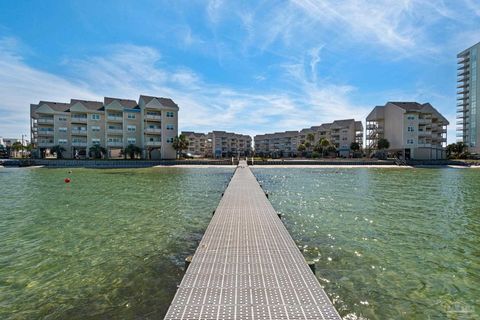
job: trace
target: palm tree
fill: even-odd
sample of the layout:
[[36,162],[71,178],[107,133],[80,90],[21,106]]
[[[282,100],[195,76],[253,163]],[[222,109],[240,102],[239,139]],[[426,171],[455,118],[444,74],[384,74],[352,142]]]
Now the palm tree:
[[51,153],[55,153],[58,160],[59,159],[63,159],[63,152],[67,151],[66,150],[65,148],[59,145],[54,145],[50,150]]
[[[311,152],[311,148],[314,144],[315,137],[313,133],[308,133],[306,137],[307,143],[306,142],[306,146],[309,152],[310,150]],[[307,144],[308,142],[308,146]]]
[[329,150],[327,150],[330,145],[329,139],[328,141],[326,138],[322,138],[319,142],[320,146],[323,151],[323,156],[325,156],[328,151]]
[[301,152],[302,156],[304,156],[304,151],[305,153],[306,148],[305,144],[301,143],[303,144],[299,144],[297,148],[298,151]]
[[129,144],[124,150],[123,152],[126,159],[127,154],[130,158],[130,159],[134,159],[136,156],[140,156],[142,151],[143,150],[139,147],[133,144]]
[[23,150],[24,147],[21,142],[17,141],[18,142],[14,142],[11,146],[11,151],[12,149],[15,153],[15,157],[16,157],[18,156],[18,152],[22,150]]
[[181,134],[177,137],[175,137],[172,145],[173,147],[177,152],[177,157],[182,154],[182,151],[188,149],[189,143],[189,142],[184,134]]
[[384,150],[389,148],[390,146],[390,144],[388,140],[384,138],[382,138],[378,140],[377,146],[379,150]]
[[99,159],[103,157],[107,152],[107,150],[103,147],[98,144],[96,144],[89,148],[89,150],[90,156],[95,159],[97,158]]

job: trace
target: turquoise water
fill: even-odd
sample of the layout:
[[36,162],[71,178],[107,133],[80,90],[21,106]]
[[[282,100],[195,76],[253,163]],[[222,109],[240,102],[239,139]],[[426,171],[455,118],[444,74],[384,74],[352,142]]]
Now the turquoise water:
[[[234,169],[189,169],[169,168],[101,170],[74,169],[70,175],[67,169],[0,169],[0,319],[157,319],[163,317],[183,274],[184,257],[193,253],[229,180]],[[275,208],[284,215],[284,222],[308,259],[316,261],[317,277],[345,319],[480,319],[480,169],[290,169],[254,169]],[[73,179],[69,185],[62,181],[67,176]]]
[[344,319],[480,319],[480,170],[468,169],[290,169],[254,169],[255,173],[268,193],[273,206],[285,216],[285,224],[308,259],[316,261],[317,277],[330,296]]
[[[230,178],[234,169],[144,169],[106,170],[74,169],[70,175],[67,169],[0,169],[0,319],[105,319],[162,318],[183,275],[184,257],[193,253]],[[64,184],[64,177],[71,177],[72,183]]]

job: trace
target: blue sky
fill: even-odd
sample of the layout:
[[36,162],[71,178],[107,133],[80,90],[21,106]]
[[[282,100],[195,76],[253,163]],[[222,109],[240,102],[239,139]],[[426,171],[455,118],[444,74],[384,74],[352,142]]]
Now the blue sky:
[[342,118],[353,118],[363,121],[371,109],[388,101],[407,101],[430,102],[450,120],[449,143],[455,140],[456,53],[480,41],[480,3],[476,0],[411,0],[371,1],[349,0],[336,1],[308,0],[280,1],[127,1],[113,0],[51,1],[18,1],[0,1],[0,136],[13,137],[29,132],[29,104],[40,100],[67,101],[71,98],[102,100],[104,96],[138,99],[139,94],[170,97],[180,105],[180,130],[227,130],[250,134],[299,129]]

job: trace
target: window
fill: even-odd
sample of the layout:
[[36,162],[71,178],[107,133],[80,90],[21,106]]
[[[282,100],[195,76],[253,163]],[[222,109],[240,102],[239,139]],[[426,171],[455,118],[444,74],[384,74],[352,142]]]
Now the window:
[[136,126],[134,125],[128,125],[127,128],[128,131],[131,132],[135,132],[136,130]]
[[59,127],[58,130],[60,132],[67,132],[67,127]]
[[100,144],[100,139],[93,138],[91,141],[92,141],[92,144],[98,144],[96,145]]
[[61,121],[67,121],[67,118],[65,117],[59,117],[58,120]]
[[167,138],[166,142],[169,143],[173,143],[174,138]]
[[137,116],[133,113],[128,113],[127,118],[130,119],[135,119],[136,117]]
[[99,132],[100,131],[100,127],[98,126],[91,126],[91,130],[95,132]]
[[412,139],[407,139],[407,144],[414,144],[414,140]]
[[135,144],[136,142],[136,138],[127,138],[128,145],[129,144]]
[[171,118],[175,117],[174,116],[174,112],[169,111],[167,112],[166,113],[166,117]]
[[66,139],[58,139],[58,143],[61,144],[67,144],[68,142],[68,140]]
[[409,120],[415,120],[415,116],[411,115],[408,115],[407,118]]
[[172,124],[167,124],[166,126],[166,130],[174,130],[174,125]]
[[91,117],[92,120],[100,120],[100,115],[98,114],[92,114]]
[[415,131],[414,128],[415,127],[409,126],[407,129],[408,132],[414,132]]
[[122,142],[122,138],[114,137],[109,137],[108,140],[108,142]]

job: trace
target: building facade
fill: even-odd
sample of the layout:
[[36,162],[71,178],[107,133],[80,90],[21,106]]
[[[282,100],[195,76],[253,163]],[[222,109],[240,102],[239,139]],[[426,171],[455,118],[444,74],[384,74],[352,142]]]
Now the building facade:
[[389,102],[383,106],[376,106],[367,117],[366,122],[366,147],[368,152],[372,154],[378,151],[378,143],[379,139],[387,139],[390,145],[387,151],[405,159],[433,160],[446,158],[447,126],[449,123],[446,118],[439,113],[431,104],[427,103],[422,104],[415,102]]
[[138,103],[134,100],[105,97],[103,102],[72,99],[69,103],[41,101],[37,104],[32,104],[30,109],[31,117],[31,140],[35,147],[34,156],[44,158],[54,146],[61,146],[66,151],[62,154],[66,158],[89,158],[89,149],[97,144],[106,149],[108,158],[121,158],[123,150],[129,145],[134,145],[142,149],[142,158],[149,159],[175,159],[176,153],[172,146],[173,140],[178,133],[178,115],[179,107],[171,99],[140,95]]
[[203,133],[197,133],[189,131],[181,132],[186,136],[189,143],[188,153],[201,157],[214,158],[239,157],[250,156],[252,153],[252,140],[250,136],[246,135],[223,131],[213,131],[207,134]]
[[290,131],[259,135],[254,136],[255,148],[255,153],[261,156],[282,157],[295,157],[299,155],[298,146],[305,143],[309,134],[313,134],[314,140],[310,143],[314,145],[322,139],[328,140],[336,149],[339,155],[346,157],[351,154],[350,146],[353,142],[357,142],[361,148],[363,145],[363,126],[361,121],[356,121],[353,119],[348,119],[344,120],[336,120],[331,123],[326,123],[319,126],[315,126],[297,131]]
[[479,82],[480,76],[480,70],[478,66],[480,63],[480,43],[479,43],[463,51],[457,55],[458,60],[457,89],[457,140],[463,142],[468,146],[469,151],[473,153],[480,153],[480,114],[478,109],[480,105],[478,98],[480,95],[480,86]]

